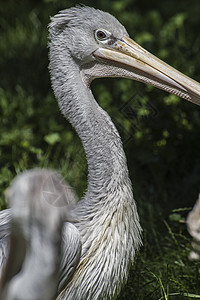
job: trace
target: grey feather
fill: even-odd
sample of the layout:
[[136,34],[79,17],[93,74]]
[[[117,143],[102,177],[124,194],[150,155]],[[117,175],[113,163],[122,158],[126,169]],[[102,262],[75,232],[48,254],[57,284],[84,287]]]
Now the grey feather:
[[10,209],[7,209],[0,212],[0,225],[1,223],[0,230],[0,275],[5,264],[8,253],[9,245],[9,241],[10,229],[11,225],[10,223],[11,217],[11,213]]

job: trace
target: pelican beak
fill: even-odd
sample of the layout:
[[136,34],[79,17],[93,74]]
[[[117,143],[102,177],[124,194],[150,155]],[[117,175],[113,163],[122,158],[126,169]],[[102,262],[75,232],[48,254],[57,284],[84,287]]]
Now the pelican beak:
[[[200,84],[194,80],[188,77],[175,69],[156,57],[147,51],[130,38],[125,35],[122,39],[118,40],[112,44],[109,48],[100,48],[95,51],[94,56],[98,59],[105,60],[111,64],[117,66],[121,69],[123,69],[123,72],[118,71],[119,76],[133,79],[151,84],[161,89],[165,90],[178,96],[194,103],[200,106]],[[113,74],[114,77],[118,74]]]

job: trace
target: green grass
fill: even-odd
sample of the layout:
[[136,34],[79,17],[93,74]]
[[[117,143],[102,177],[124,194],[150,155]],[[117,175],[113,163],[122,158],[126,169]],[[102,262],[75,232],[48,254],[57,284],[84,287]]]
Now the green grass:
[[[183,218],[178,222],[172,222],[163,220],[158,217],[153,205],[149,205],[148,209],[153,218],[150,222],[141,220],[143,224],[144,234],[144,245],[137,257],[133,267],[132,267],[127,284],[124,288],[118,300],[133,299],[150,299],[154,300],[165,299],[196,299],[200,298],[199,288],[200,280],[199,270],[200,262],[192,262],[188,260],[188,255],[191,248],[191,239],[186,230],[186,226]],[[156,224],[153,220],[157,220]]]

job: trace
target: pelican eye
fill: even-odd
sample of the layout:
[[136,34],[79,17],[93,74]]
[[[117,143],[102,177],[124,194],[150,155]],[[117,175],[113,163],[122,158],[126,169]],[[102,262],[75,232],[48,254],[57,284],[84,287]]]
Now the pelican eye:
[[97,40],[103,41],[109,38],[110,34],[104,30],[98,29],[100,30],[96,30],[95,35],[95,36]]

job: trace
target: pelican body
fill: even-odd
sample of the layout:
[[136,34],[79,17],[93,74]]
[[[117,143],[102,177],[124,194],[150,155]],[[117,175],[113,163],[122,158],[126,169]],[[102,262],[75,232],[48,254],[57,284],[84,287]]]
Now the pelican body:
[[59,272],[61,260],[61,244],[63,225],[70,235],[71,228],[71,224],[65,221],[69,219],[71,206],[73,202],[73,194],[70,187],[66,184],[62,177],[54,171],[46,169],[37,169],[24,172],[15,179],[7,192],[7,196],[9,204],[12,209],[12,213],[10,243],[8,259],[3,271],[0,283],[0,299],[5,300],[54,300],[56,296],[59,280]]
[[[125,28],[110,14],[85,6],[77,6],[60,12],[52,18],[49,27],[49,64],[52,86],[61,111],[78,133],[84,148],[88,163],[88,187],[84,195],[74,208],[73,213],[77,221],[70,224],[80,235],[80,242],[82,246],[81,255],[77,260],[77,240],[66,231],[63,235],[63,245],[62,250],[63,260],[57,299],[68,300],[97,300],[115,299],[128,275],[128,270],[134,259],[136,252],[142,244],[141,237],[141,228],[129,177],[126,159],[120,136],[109,116],[96,102],[90,88],[90,83],[94,78],[105,77],[120,77],[132,79],[150,84],[200,105],[200,84],[182,74],[157,58],[141,47],[130,38]],[[73,256],[78,265],[67,263],[67,256]],[[65,245],[71,245],[66,251]]]

